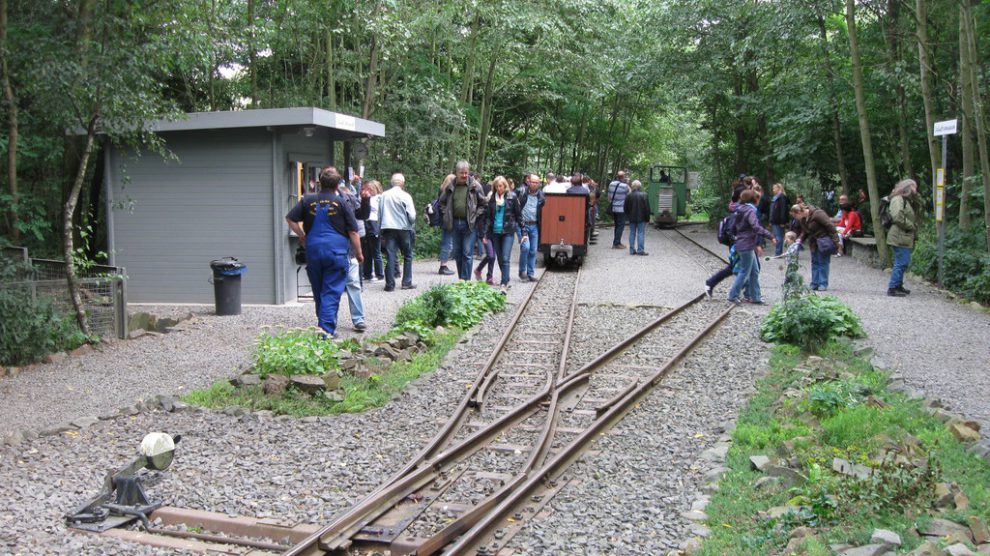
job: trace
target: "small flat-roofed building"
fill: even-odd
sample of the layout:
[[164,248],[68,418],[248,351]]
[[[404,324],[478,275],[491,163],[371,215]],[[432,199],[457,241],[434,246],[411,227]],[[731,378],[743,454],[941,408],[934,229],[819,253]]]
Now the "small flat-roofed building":
[[383,124],[316,108],[306,107],[187,114],[187,119],[151,122],[150,128],[160,135],[174,159],[149,151],[109,144],[104,152],[109,264],[126,268],[129,301],[141,303],[213,303],[209,261],[228,256],[235,257],[248,266],[242,282],[242,302],[260,304],[281,304],[295,300],[306,272],[298,272],[293,257],[297,244],[283,217],[324,167],[332,163],[338,142],[343,152],[342,174],[346,175],[353,140],[384,136]]

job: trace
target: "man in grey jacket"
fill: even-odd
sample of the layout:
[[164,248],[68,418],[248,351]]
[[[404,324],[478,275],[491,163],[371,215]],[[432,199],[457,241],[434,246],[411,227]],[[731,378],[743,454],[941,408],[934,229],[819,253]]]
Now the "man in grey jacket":
[[452,257],[456,263],[459,280],[470,280],[473,262],[473,250],[477,235],[476,224],[479,218],[487,209],[486,197],[482,187],[477,181],[470,178],[470,164],[463,160],[456,163],[454,182],[441,194],[440,203],[444,228],[451,233],[453,241]]

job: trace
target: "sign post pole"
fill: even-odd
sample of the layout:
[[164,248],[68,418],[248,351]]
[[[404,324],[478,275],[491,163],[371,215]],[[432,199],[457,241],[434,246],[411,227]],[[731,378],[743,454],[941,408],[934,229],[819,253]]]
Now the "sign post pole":
[[947,144],[948,136],[957,133],[957,126],[958,120],[954,119],[934,123],[934,136],[942,136],[942,151],[941,168],[937,169],[934,195],[935,205],[935,214],[937,230],[938,283],[939,287],[943,287],[944,269],[944,235],[945,175],[947,163]]

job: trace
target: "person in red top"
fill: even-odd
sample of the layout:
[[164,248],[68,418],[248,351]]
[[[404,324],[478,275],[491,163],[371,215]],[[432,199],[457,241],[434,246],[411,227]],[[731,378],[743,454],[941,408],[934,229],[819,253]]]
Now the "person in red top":
[[861,218],[857,210],[849,201],[847,195],[840,195],[839,204],[841,215],[836,227],[840,242],[838,255],[840,256],[844,251],[844,240],[849,237],[862,232],[862,223]]

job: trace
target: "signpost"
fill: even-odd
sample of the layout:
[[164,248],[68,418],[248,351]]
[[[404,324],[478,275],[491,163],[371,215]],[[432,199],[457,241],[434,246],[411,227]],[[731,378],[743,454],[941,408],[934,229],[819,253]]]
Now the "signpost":
[[942,136],[942,154],[941,167],[936,169],[934,198],[935,204],[935,213],[938,237],[938,283],[941,288],[943,284],[944,237],[945,169],[947,165],[947,144],[948,136],[957,133],[958,119],[953,119],[934,123],[934,136]]

